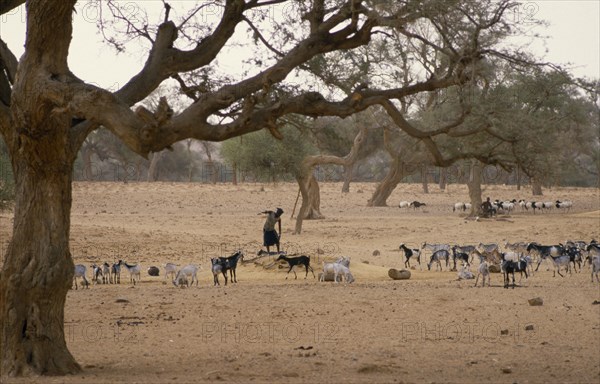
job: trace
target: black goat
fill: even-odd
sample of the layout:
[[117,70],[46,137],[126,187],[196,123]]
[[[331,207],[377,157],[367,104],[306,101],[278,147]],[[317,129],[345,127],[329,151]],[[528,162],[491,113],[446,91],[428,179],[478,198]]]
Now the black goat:
[[237,283],[236,270],[237,264],[240,259],[243,259],[244,255],[242,251],[238,249],[232,256],[226,257],[219,257],[219,259],[223,265],[223,273],[225,273],[228,269],[230,273],[230,281]]
[[426,203],[422,203],[417,201],[414,201],[410,203],[410,206],[414,208],[416,211],[416,208],[420,208],[422,206],[426,206]]
[[316,278],[313,270],[310,266],[310,256],[288,257],[284,255],[280,255],[275,261],[284,260],[288,263],[289,267],[288,271],[286,275],[286,279],[288,278],[287,274],[291,271],[293,271],[296,279],[297,279],[297,274],[293,270],[295,266],[300,265],[304,265],[306,270],[305,280],[307,278],[308,270],[312,272],[314,278]]
[[421,266],[420,259],[421,254],[421,250],[408,248],[403,242],[401,245],[400,243],[399,249],[403,251],[405,256],[405,267],[410,269],[410,265],[409,261],[411,257],[415,256],[419,266]]
[[227,284],[227,270],[229,267],[227,258],[211,258],[211,269],[213,276],[214,286],[220,285],[218,278],[218,274],[221,273],[223,274],[226,286]]

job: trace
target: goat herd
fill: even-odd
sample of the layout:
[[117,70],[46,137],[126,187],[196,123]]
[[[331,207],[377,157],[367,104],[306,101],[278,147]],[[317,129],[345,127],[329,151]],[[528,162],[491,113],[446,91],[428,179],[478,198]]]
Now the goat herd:
[[[443,270],[442,261],[447,270],[457,271],[457,261],[463,263],[458,273],[459,279],[475,279],[476,287],[481,276],[484,287],[486,278],[490,287],[490,272],[503,272],[504,287],[508,288],[512,275],[512,287],[515,288],[515,271],[527,278],[539,269],[542,262],[549,260],[554,268],[554,276],[558,273],[562,278],[561,268],[572,275],[572,269],[580,272],[587,263],[592,269],[591,279],[600,282],[600,246],[596,240],[589,241],[569,241],[556,245],[543,245],[533,242],[505,243],[503,253],[498,244],[459,245],[423,243],[420,248],[409,248],[404,243],[399,246],[405,257],[404,267],[410,269],[411,260],[415,260],[421,270],[421,260],[427,251],[432,252],[426,267],[429,271],[435,263],[436,270]],[[92,264],[92,283],[120,284],[121,267],[128,271],[131,283],[135,285],[141,278],[141,264],[132,265],[120,260],[113,264],[105,263],[101,265]],[[222,274],[227,285],[228,275],[231,282],[237,283],[236,268],[239,261],[243,259],[244,253],[239,249],[232,256],[211,258],[211,267],[214,285],[220,285],[218,276]],[[323,263],[323,272],[318,280],[353,283],[354,278],[349,268],[350,258],[342,257],[331,263]],[[174,285],[180,287],[198,284],[197,272],[201,269],[196,265],[190,264],[178,270],[177,264],[167,263],[164,268],[165,279],[170,276]],[[305,279],[310,271],[316,277],[310,263],[310,256],[289,257],[281,252],[275,261],[286,261],[289,268],[285,277],[292,271],[297,280],[297,275],[294,269],[297,265],[305,268]],[[74,283],[77,290],[77,279],[81,278],[85,287],[90,287],[86,275],[86,267],[81,264],[75,265]],[[476,276],[469,270],[476,257],[479,262]],[[153,276],[158,276],[160,270],[156,267],[150,267],[147,272]]]
[[[491,214],[502,213],[508,214],[512,212],[515,208],[519,207],[521,211],[526,212],[530,211],[535,214],[536,210],[540,212],[548,212],[556,209],[560,211],[567,212],[573,207],[573,202],[570,200],[559,201],[561,200],[541,202],[518,200],[515,199],[502,201],[497,199],[491,202]],[[399,204],[399,208],[411,208],[416,209],[427,205],[426,203],[415,201],[401,201]],[[458,202],[452,206],[453,212],[470,211],[472,207],[472,203]]]
[[584,241],[568,241],[564,244],[552,245],[543,245],[533,242],[505,243],[505,251],[501,252],[498,244],[491,244],[465,245],[433,244],[423,243],[421,248],[409,248],[404,244],[400,244],[400,250],[404,252],[406,268],[410,268],[410,261],[413,257],[421,268],[421,255],[427,250],[431,251],[430,261],[426,264],[429,271],[434,263],[437,269],[442,270],[442,261],[448,270],[451,259],[453,263],[452,270],[457,271],[457,261],[463,262],[459,275],[459,279],[470,279],[475,277],[469,270],[473,260],[476,256],[479,264],[475,281],[476,286],[481,275],[484,286],[486,277],[490,286],[490,272],[497,268],[496,272],[502,272],[504,277],[504,287],[508,289],[510,276],[512,276],[512,286],[515,287],[515,272],[519,272],[527,278],[530,273],[537,272],[542,261],[549,260],[554,268],[554,276],[558,273],[562,278],[561,267],[571,274],[573,269],[577,272],[578,267],[580,273],[584,265],[589,264],[592,270],[591,279],[596,275],[596,280],[600,282],[598,275],[600,271],[600,246],[596,240],[591,240],[589,244]]

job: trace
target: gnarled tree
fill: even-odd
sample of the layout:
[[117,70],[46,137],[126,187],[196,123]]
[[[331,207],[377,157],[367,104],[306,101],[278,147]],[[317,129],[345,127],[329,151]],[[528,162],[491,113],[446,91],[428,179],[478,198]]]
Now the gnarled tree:
[[[284,0],[230,0],[214,1],[223,8],[213,24],[199,14],[203,4],[181,3],[192,8],[177,22],[170,20],[170,7],[166,3],[160,24],[154,26],[141,16],[137,20],[115,17],[116,23],[125,23],[125,31],[134,33],[148,45],[148,56],[143,68],[122,87],[114,92],[93,85],[77,77],[68,65],[76,0],[27,0],[26,5],[26,27],[25,50],[19,62],[4,43],[0,43],[0,130],[8,148],[14,173],[16,194],[13,232],[0,276],[0,370],[3,375],[47,374],[56,376],[81,370],[66,346],[64,335],[64,303],[73,277],[73,263],[69,249],[72,174],[75,158],[86,137],[100,126],[104,126],[135,152],[145,157],[184,139],[218,141],[266,128],[276,137],[280,137],[277,120],[288,114],[346,117],[371,106],[466,82],[474,64],[490,55],[503,56],[497,44],[515,29],[506,11],[517,4],[508,0],[475,2],[464,0],[385,2],[361,0],[314,0],[310,2],[288,2],[295,5],[275,20],[265,21],[258,9],[289,3]],[[313,91],[315,84],[286,86],[286,77],[300,72],[314,58],[327,59],[330,52],[354,49],[384,39],[388,30],[400,30],[410,42],[423,42],[432,53],[431,59],[443,61],[438,73],[423,72],[409,84],[400,86],[372,83],[367,87],[354,87],[351,95],[337,98],[323,86],[324,94]],[[248,25],[255,37],[256,49],[253,70],[242,79],[188,87],[189,79],[183,75],[217,67],[216,56],[233,40],[247,41],[238,25]],[[170,77],[179,78],[184,89],[197,100],[175,115],[164,98],[153,113],[141,106],[132,111],[132,106],[144,99],[162,83]],[[0,1],[0,15],[26,2],[22,0]],[[440,35],[444,45],[435,44],[428,34]],[[108,5],[120,16],[117,3],[109,1]],[[113,43],[119,40],[104,31]],[[128,45],[116,43],[120,50]],[[102,24],[107,30],[116,26]]]

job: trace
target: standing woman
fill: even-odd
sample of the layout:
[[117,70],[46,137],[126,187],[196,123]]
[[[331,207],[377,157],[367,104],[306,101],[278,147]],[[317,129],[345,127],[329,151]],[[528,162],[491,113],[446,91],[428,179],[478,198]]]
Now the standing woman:
[[[275,212],[273,211],[267,211],[261,212],[267,215],[265,223],[263,228],[263,232],[264,246],[266,245],[267,253],[270,253],[270,246],[275,245],[277,249],[277,253],[280,253],[280,246],[281,224],[281,216],[284,212],[281,208],[277,208]],[[275,224],[278,224],[279,234],[275,229]]]

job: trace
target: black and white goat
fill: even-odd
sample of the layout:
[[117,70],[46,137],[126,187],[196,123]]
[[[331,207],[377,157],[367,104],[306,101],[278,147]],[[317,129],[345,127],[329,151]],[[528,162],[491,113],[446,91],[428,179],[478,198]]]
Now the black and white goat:
[[308,271],[310,270],[314,278],[316,278],[314,271],[310,265],[310,256],[304,256],[304,255],[296,257],[288,257],[284,255],[280,255],[275,261],[283,260],[287,262],[289,266],[289,269],[286,275],[286,279],[288,278],[288,274],[293,270],[296,279],[297,279],[297,275],[295,271],[294,272],[294,267],[298,265],[302,265],[306,268],[305,280],[307,277]]
[[421,267],[421,261],[420,263],[421,255],[421,250],[414,248],[409,248],[403,243],[398,248],[404,252],[405,260],[405,264],[404,262],[405,268],[410,268],[410,261],[411,257],[414,257],[419,265],[420,269]]
[[555,205],[557,209],[565,210],[568,212],[569,212],[573,205],[573,202],[569,200],[562,201],[556,200]]
[[74,266],[74,274],[73,279],[75,286],[76,291],[78,289],[77,282],[77,278],[81,278],[82,280],[82,285],[86,287],[87,288],[89,288],[89,283],[86,277],[86,268],[83,264],[78,264]]
[[529,243],[526,249],[530,255],[533,253],[539,256],[539,259],[535,271],[537,272],[541,263],[548,257],[552,256],[553,257],[557,257],[562,256],[565,252],[565,248],[561,245],[556,245],[546,246],[537,244],[532,242],[533,243]]
[[452,249],[453,266],[453,270],[456,271],[457,269],[457,260],[463,261],[463,265],[470,267],[469,258],[469,254],[461,251],[458,246],[453,246]]

